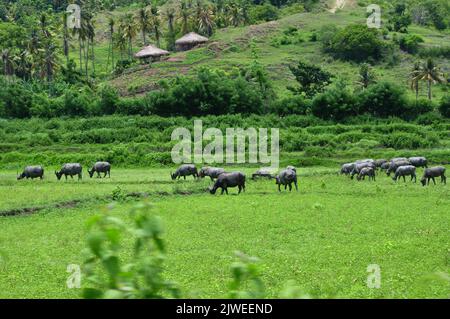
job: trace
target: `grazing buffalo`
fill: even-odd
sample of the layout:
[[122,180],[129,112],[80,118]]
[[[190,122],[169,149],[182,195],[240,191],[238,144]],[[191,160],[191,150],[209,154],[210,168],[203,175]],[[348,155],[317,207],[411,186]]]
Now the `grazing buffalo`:
[[368,163],[370,163],[375,164],[375,160],[371,159],[362,159],[364,160],[359,160],[355,161],[355,164]]
[[341,174],[350,175],[353,170],[355,166],[355,163],[346,163],[341,166],[341,170],[340,172]]
[[396,172],[396,171],[398,167],[411,165],[411,163],[407,160],[400,160],[396,161],[391,161],[391,162],[387,170],[386,171],[387,176],[390,176],[391,172]]
[[398,158],[393,158],[392,157],[391,162],[404,161],[408,161],[408,159],[404,157],[396,157]]
[[395,182],[396,181],[401,177],[403,177],[405,183],[406,181],[405,175],[406,176],[411,176],[411,182],[414,178],[414,182],[416,182],[416,167],[412,165],[404,165],[406,166],[401,166],[397,168],[395,172],[395,176],[392,178]]
[[359,174],[363,168],[370,167],[374,169],[374,170],[376,169],[375,164],[369,161],[365,162],[355,163],[355,165],[351,173],[350,174],[352,180],[354,177],[354,176]]
[[179,179],[182,177],[186,180],[186,176],[194,176],[194,179],[198,178],[199,176],[196,166],[191,164],[185,164],[183,165],[182,165],[177,169],[175,173],[171,174],[171,176],[172,180]]
[[416,167],[422,167],[427,168],[428,166],[427,159],[424,157],[411,157],[408,159],[411,164],[412,165]]
[[381,163],[380,169],[383,170],[387,170],[389,167],[390,166],[390,162],[386,162],[382,164]]
[[292,171],[297,172],[296,167],[295,167],[291,165],[289,166],[288,167],[287,165],[286,170],[294,170]]
[[40,178],[42,180],[44,177],[44,170],[42,166],[27,166],[21,174],[17,176],[17,180],[26,179],[24,178],[29,179],[31,178],[32,180],[36,178]]
[[366,175],[367,176],[369,177],[369,181],[371,180],[375,181],[375,171],[373,167],[366,167],[362,169],[361,170],[358,175],[357,178],[358,181],[363,180],[365,180]]
[[292,191],[292,183],[294,183],[296,189],[298,192],[298,187],[297,176],[296,171],[289,169],[287,169],[282,171],[281,170],[280,174],[275,177],[276,181],[277,186],[278,184],[278,189],[281,193],[281,185],[285,185],[285,191],[289,185],[289,190]]
[[214,185],[210,190],[210,194],[215,194],[218,188],[222,188],[221,194],[223,195],[225,191],[228,196],[228,187],[236,187],[240,188],[238,193],[239,195],[243,189],[245,192],[245,182],[246,178],[244,174],[240,172],[234,172],[230,173],[224,173],[218,176],[218,177]]
[[375,159],[375,163],[374,161],[376,167],[378,168],[382,168],[382,165],[386,163],[387,163],[389,162],[385,159],[377,159],[376,161]]
[[269,170],[265,169],[259,169],[253,174],[252,175],[252,179],[255,180],[258,178],[265,178],[272,179],[273,177],[273,176]]
[[422,185],[425,186],[428,182],[428,186],[430,184],[430,180],[433,180],[433,183],[436,185],[435,177],[441,177],[441,183],[447,184],[446,183],[446,178],[445,174],[446,168],[441,166],[437,166],[439,167],[434,167],[425,169],[424,174],[421,180]]
[[92,169],[88,171],[90,177],[91,179],[96,171],[97,173],[97,178],[101,178],[101,177],[100,173],[104,173],[103,179],[104,178],[108,175],[110,178],[111,164],[107,162],[98,162],[96,163],[95,163]]
[[198,174],[199,177],[202,178],[209,176],[212,181],[214,181],[214,179],[219,178],[217,177],[226,171],[222,168],[208,167],[204,167],[202,168],[201,168]]
[[77,163],[67,163],[69,164],[64,164],[60,171],[55,171],[55,175],[59,181],[64,174],[66,181],[68,176],[70,176],[73,180],[73,176],[78,175],[78,180],[82,180],[82,168],[81,164]]

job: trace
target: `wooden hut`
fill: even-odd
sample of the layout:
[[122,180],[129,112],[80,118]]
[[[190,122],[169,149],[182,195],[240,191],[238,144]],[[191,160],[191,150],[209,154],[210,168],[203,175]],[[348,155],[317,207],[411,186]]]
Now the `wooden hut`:
[[135,57],[139,59],[145,60],[150,62],[154,61],[158,61],[163,56],[170,54],[167,50],[163,50],[152,45],[149,45],[144,48],[135,54]]
[[198,34],[194,32],[189,32],[191,33],[186,34],[175,42],[177,52],[178,51],[187,51],[200,44],[204,44],[204,43],[208,42],[208,38],[205,37]]

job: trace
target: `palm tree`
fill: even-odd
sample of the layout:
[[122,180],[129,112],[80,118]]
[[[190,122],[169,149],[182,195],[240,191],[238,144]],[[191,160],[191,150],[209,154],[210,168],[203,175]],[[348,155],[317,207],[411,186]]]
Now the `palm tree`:
[[46,51],[45,54],[40,62],[41,64],[42,62],[41,69],[41,78],[46,78],[48,83],[50,83],[53,81],[53,77],[57,69],[59,68],[57,48],[54,44],[51,44]]
[[197,2],[196,14],[197,24],[197,28],[199,33],[202,33],[208,36],[211,36],[213,32],[214,26],[213,14],[212,13],[211,6],[207,5],[208,4],[203,5],[201,2]]
[[27,49],[23,49],[22,51],[13,58],[14,59],[14,63],[16,66],[16,75],[24,79],[24,80],[28,80],[31,78],[32,58],[31,54],[30,53]]
[[183,35],[189,32],[189,23],[190,9],[187,4],[186,2],[181,2],[180,10],[179,14],[181,21],[181,32]]
[[156,44],[159,48],[160,46],[160,42],[161,32],[160,21],[159,17],[158,8],[155,6],[154,5],[151,9],[151,22],[153,30],[153,32],[156,42]]
[[419,80],[417,76],[419,74],[421,66],[419,61],[416,61],[410,74],[409,73],[410,87],[413,91],[415,91],[416,101],[416,103],[418,99],[420,86],[419,85]]
[[228,7],[229,16],[229,20],[232,26],[236,27],[239,26],[240,22],[241,22],[242,10],[236,3],[230,3]]
[[418,71],[414,72],[414,76],[412,77],[412,81],[417,82],[422,81],[426,81],[427,83],[428,96],[429,100],[432,100],[432,85],[438,83],[444,83],[445,81],[443,74],[438,66],[434,62],[430,57],[426,62],[422,64]]
[[121,22],[120,28],[122,29],[122,34],[125,39],[127,39],[128,43],[128,51],[129,59],[131,59],[133,50],[132,42],[137,32],[136,24],[135,24],[133,15],[131,14],[127,14],[122,17]]
[[108,66],[109,64],[109,59],[111,55],[111,65],[113,70],[114,68],[114,41],[115,21],[113,17],[110,17],[108,20],[109,31],[110,35],[110,46],[108,54]]
[[12,55],[10,49],[4,49],[2,52],[2,56],[3,72],[6,77],[7,78],[8,78],[14,74],[14,69],[15,65],[14,64],[14,60]]
[[175,10],[172,8],[168,8],[166,11],[166,16],[168,25],[167,42],[167,49],[172,52],[175,48],[175,32],[174,28]]
[[370,65],[366,63],[363,63],[360,68],[359,73],[359,78],[357,82],[356,83],[361,86],[364,91],[370,84],[371,84],[375,82],[375,76],[371,69]]
[[70,36],[67,24],[67,20],[68,16],[67,12],[63,12],[63,18],[62,22],[63,26],[63,51],[64,55],[66,58],[66,66],[69,62],[69,58],[70,44]]
[[137,19],[139,28],[142,34],[142,38],[144,46],[145,45],[147,45],[146,36],[151,26],[150,27],[149,15],[148,10],[145,8],[141,8],[138,13]]

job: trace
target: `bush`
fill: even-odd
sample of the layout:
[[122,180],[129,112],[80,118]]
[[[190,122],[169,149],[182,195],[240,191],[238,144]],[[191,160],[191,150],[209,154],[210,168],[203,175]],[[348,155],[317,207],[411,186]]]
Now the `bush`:
[[409,34],[400,38],[399,43],[399,45],[402,50],[412,54],[414,54],[418,52],[420,44],[424,42],[423,38],[417,35],[413,34]]
[[291,115],[292,114],[296,114],[305,115],[309,113],[311,109],[311,101],[302,96],[298,95],[293,97],[285,98],[278,100],[271,105],[271,112],[275,113],[281,116]]
[[250,14],[251,20],[255,22],[266,21],[266,22],[276,20],[278,19],[278,10],[276,7],[269,3],[265,2],[265,3],[261,5],[251,6],[250,10]]
[[100,87],[99,91],[99,95],[98,108],[102,115],[110,115],[115,113],[119,99],[119,95],[116,89],[112,87],[107,85],[104,85]]
[[442,122],[442,118],[439,113],[433,112],[429,112],[418,116],[415,122],[421,125],[430,125],[437,124]]
[[348,89],[341,85],[337,85],[330,88],[315,97],[312,103],[312,113],[317,116],[323,119],[339,121],[351,116],[358,114],[358,105],[354,96]]
[[24,87],[20,81],[11,83],[0,77],[0,100],[3,106],[0,106],[0,111],[3,110],[3,115],[1,112],[0,115],[1,116],[12,118],[26,118],[31,115],[30,110],[32,106],[33,101],[33,97],[32,92],[28,90]]
[[439,107],[439,111],[442,115],[443,116],[447,118],[450,118],[450,95],[448,94],[444,96],[443,96],[440,103]]
[[369,29],[366,25],[350,25],[337,32],[330,41],[329,44],[325,46],[326,51],[330,52],[336,56],[336,57],[348,60],[361,61],[367,60],[371,58],[376,60],[381,58],[384,46],[383,42],[379,38],[378,30],[373,29]]
[[373,85],[359,95],[359,104],[361,113],[366,112],[375,116],[384,118],[392,116],[403,117],[408,110],[409,106],[404,89],[397,85],[387,82],[380,82]]

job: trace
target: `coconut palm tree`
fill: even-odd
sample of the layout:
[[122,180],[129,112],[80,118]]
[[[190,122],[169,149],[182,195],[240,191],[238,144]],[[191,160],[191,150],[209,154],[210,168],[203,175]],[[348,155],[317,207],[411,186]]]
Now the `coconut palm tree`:
[[183,1],[180,6],[179,17],[181,20],[181,32],[183,35],[189,32],[189,19],[191,12],[190,8],[189,8],[187,3]]
[[160,43],[161,31],[160,21],[158,9],[156,6],[152,6],[154,7],[151,7],[151,22],[153,30],[153,34],[155,38],[157,46],[160,47]]
[[175,15],[175,11],[173,8],[169,7],[166,11],[165,15],[166,15],[168,25],[167,40],[167,49],[172,52],[175,48],[175,32],[174,25]]
[[148,10],[144,7],[138,11],[137,18],[139,30],[141,31],[143,44],[147,45],[146,35],[151,27],[150,19]]
[[213,33],[214,27],[215,25],[213,16],[211,8],[211,6],[207,4],[203,4],[199,1],[198,3],[197,1],[196,14],[196,20],[198,32],[204,34],[210,37]]
[[63,38],[63,51],[64,55],[66,58],[66,66],[69,62],[70,40],[70,35],[67,24],[67,20],[68,16],[67,12],[63,12],[62,18]]
[[3,72],[6,77],[6,78],[10,78],[14,73],[15,63],[12,55],[10,49],[4,49],[2,52],[2,58]]
[[13,58],[14,59],[14,63],[16,66],[16,72],[15,70],[16,75],[24,79],[25,80],[29,80],[31,77],[32,60],[32,56],[28,50],[27,49],[23,49],[22,51]]
[[416,61],[410,74],[409,75],[410,86],[411,90],[415,91],[416,101],[417,102],[419,94],[420,85],[419,84],[419,80],[417,76],[419,74],[421,66],[419,61]]
[[137,33],[137,28],[132,14],[126,14],[122,17],[121,21],[120,26],[122,33],[125,39],[127,39],[128,43],[128,51],[129,59],[131,59],[133,50],[132,42]]
[[108,61],[107,63],[109,67],[109,60],[111,56],[111,65],[113,69],[114,67],[114,37],[115,25],[115,21],[113,17],[109,17],[108,22],[109,31],[110,39],[109,49],[108,56]]
[[428,95],[429,100],[432,100],[432,85],[438,83],[445,83],[445,79],[440,69],[434,62],[430,57],[426,62],[422,64],[418,71],[414,72],[414,77],[413,75],[412,81],[417,82],[422,81],[426,81],[427,85]]
[[229,20],[230,24],[235,27],[239,26],[242,20],[242,8],[237,4],[233,2],[231,2],[228,6]]

